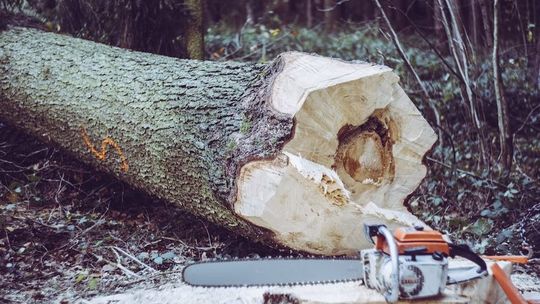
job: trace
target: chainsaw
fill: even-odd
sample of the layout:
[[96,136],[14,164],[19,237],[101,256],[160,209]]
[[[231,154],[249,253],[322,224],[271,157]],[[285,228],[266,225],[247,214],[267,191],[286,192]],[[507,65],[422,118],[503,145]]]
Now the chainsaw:
[[[447,242],[440,232],[417,227],[396,228],[393,235],[385,225],[364,225],[364,232],[374,245],[372,249],[361,250],[358,257],[348,258],[271,258],[203,261],[186,266],[183,271],[183,281],[191,286],[215,287],[266,286],[300,285],[357,281],[383,294],[387,302],[395,302],[399,299],[410,300],[439,296],[448,284],[456,284],[487,276],[487,267],[484,260],[465,245],[457,245]],[[448,268],[448,257],[460,256],[475,263],[472,267]]]

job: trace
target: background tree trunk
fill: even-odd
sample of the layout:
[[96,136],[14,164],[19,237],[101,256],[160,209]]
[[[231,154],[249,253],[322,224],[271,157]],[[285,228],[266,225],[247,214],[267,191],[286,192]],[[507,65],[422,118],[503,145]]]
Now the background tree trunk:
[[499,36],[498,32],[499,26],[498,22],[499,16],[499,9],[500,5],[498,0],[494,0],[493,13],[493,49],[492,58],[493,74],[494,76],[493,81],[495,93],[497,109],[497,117],[499,132],[499,140],[501,163],[504,170],[504,176],[508,176],[512,167],[513,155],[513,149],[512,136],[510,128],[508,104],[505,95],[504,87],[502,81],[502,75],[499,64]]
[[313,26],[313,15],[312,0],[306,0],[306,25],[309,29],[310,28]]
[[203,60],[205,56],[204,39],[205,30],[204,23],[204,9],[203,0],[185,0],[185,4],[187,8],[189,22],[187,22],[186,31],[186,47],[188,58],[193,59]]
[[480,39],[478,29],[478,21],[477,19],[478,15],[478,11],[477,4],[475,1],[471,1],[473,2],[468,3],[467,7],[468,21],[468,32],[472,46],[472,51],[476,51],[479,46]]
[[335,0],[324,0],[324,25],[325,31],[330,32],[334,30],[335,26],[337,11],[336,13],[337,7],[337,1]]
[[482,17],[482,22],[484,30],[485,45],[489,48],[493,45],[492,36],[490,33],[492,33],[490,26],[490,18],[489,7],[485,0],[479,0],[479,4]]
[[438,44],[443,44],[446,40],[444,39],[445,35],[445,32],[443,28],[442,17],[442,11],[439,7],[439,3],[438,0],[433,0],[433,10],[434,14],[433,25],[436,39],[437,39]]
[[362,222],[382,223],[392,226],[420,223],[403,205],[403,201],[419,184],[427,172],[421,161],[436,139],[433,131],[397,83],[398,79],[387,67],[345,62],[301,53],[285,53],[268,65],[227,62],[190,61],[123,50],[69,37],[26,29],[14,28],[0,33],[0,119],[59,147],[91,165],[159,198],[166,200],[194,214],[256,240],[320,254],[354,254],[359,249],[371,246],[362,235]]

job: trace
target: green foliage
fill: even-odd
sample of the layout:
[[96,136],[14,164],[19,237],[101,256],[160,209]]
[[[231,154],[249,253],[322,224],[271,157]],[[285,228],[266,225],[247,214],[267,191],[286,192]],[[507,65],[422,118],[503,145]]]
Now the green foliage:
[[386,53],[381,50],[392,50],[391,42],[379,39],[376,35],[378,28],[345,29],[332,35],[324,35],[320,27],[309,29],[298,27],[268,27],[262,24],[247,26],[242,29],[241,36],[233,32],[225,25],[209,29],[206,42],[207,49],[212,55],[214,59],[237,59],[251,61],[266,61],[275,57],[282,52],[293,51],[313,52],[321,55],[340,58],[348,60],[361,60],[383,63]]

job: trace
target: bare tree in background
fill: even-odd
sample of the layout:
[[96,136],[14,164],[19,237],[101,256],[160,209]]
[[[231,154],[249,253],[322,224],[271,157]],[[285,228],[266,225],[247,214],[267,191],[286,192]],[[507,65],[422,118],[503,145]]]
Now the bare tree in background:
[[487,48],[492,46],[492,36],[488,34],[491,33],[489,21],[489,9],[486,0],[479,0],[478,2],[479,4],[482,17],[482,22],[485,34],[485,39]]
[[313,26],[313,19],[312,4],[312,0],[306,0],[306,25],[309,29],[310,28]]
[[204,59],[205,52],[204,51],[204,9],[203,0],[185,0],[185,4],[187,9],[189,22],[187,22],[186,31],[186,48],[189,59],[197,59],[201,60]]
[[443,144],[443,140],[442,131],[440,127],[441,125],[440,115],[435,104],[428,91],[425,85],[412,65],[408,57],[405,53],[402,47],[395,30],[392,25],[379,0],[374,0],[375,3],[390,32],[393,43],[397,50],[405,65],[414,77],[416,81],[419,85],[426,101],[431,110],[432,110],[433,118],[438,128],[439,134],[439,144],[442,148]]
[[336,13],[337,1],[335,0],[324,0],[324,21],[325,31],[329,32],[334,30],[335,26],[336,18]]
[[433,0],[433,8],[434,16],[433,23],[435,35],[439,43],[442,43],[444,39],[443,40],[444,35],[444,31],[443,29],[441,20],[442,20],[441,14],[441,10],[438,9],[439,5],[438,4],[438,0]]
[[[479,146],[480,147],[481,159],[485,161],[487,156],[484,141],[482,126],[478,112],[475,95],[473,93],[473,87],[469,73],[469,58],[460,25],[458,23],[458,19],[456,15],[457,11],[455,4],[455,0],[437,0],[439,10],[440,10],[441,19],[448,41],[448,45],[460,78],[461,84],[460,88],[462,98],[468,107],[469,113],[474,126],[478,134]],[[448,10],[449,16],[448,18],[445,12],[445,6]]]
[[498,59],[499,57],[499,36],[498,29],[499,9],[500,5],[498,0],[494,0],[493,5],[493,49],[492,58],[494,87],[496,100],[498,121],[501,163],[504,170],[504,175],[508,175],[512,166],[513,150],[512,136],[510,132],[508,110],[508,105],[505,96],[501,77],[501,73]]
[[536,47],[535,54],[536,52],[535,61],[535,66],[534,64],[535,69],[532,71],[536,73],[536,85],[537,89],[540,89],[540,38],[539,36],[540,30],[537,30],[537,34],[535,35],[536,43]]
[[470,1],[469,3],[468,16],[468,27],[470,32],[469,35],[471,39],[472,47],[477,48],[478,48],[480,41],[479,33],[478,28],[478,11],[477,2],[475,1]]

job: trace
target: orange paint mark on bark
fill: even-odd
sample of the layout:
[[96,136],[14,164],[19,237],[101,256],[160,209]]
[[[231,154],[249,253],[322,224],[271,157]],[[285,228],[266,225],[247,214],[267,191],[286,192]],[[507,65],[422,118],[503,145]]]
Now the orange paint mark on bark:
[[102,140],[100,150],[96,149],[96,148],[91,141],[84,127],[81,127],[81,133],[83,140],[85,144],[88,148],[91,153],[98,159],[102,161],[107,158],[108,147],[111,146],[115,149],[120,158],[121,162],[120,169],[124,172],[128,172],[129,166],[127,160],[121,148],[112,138],[108,136]]

